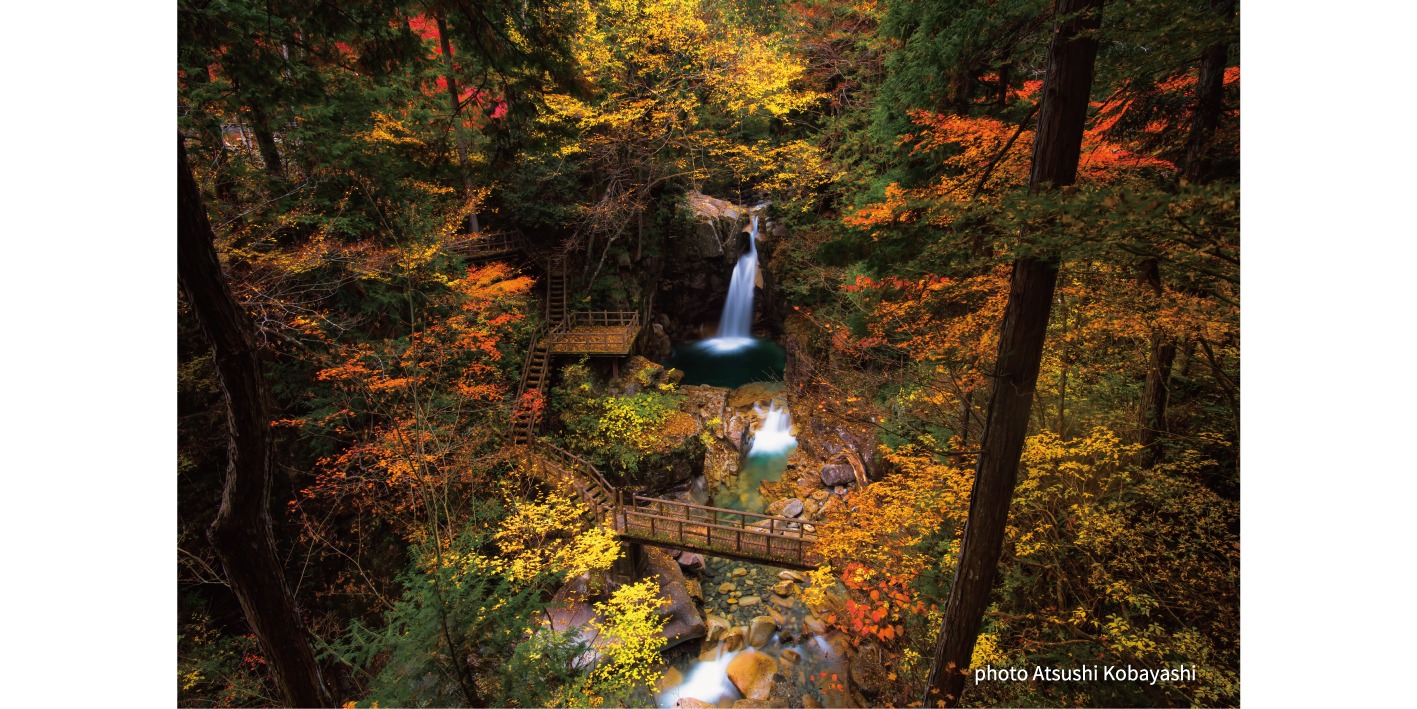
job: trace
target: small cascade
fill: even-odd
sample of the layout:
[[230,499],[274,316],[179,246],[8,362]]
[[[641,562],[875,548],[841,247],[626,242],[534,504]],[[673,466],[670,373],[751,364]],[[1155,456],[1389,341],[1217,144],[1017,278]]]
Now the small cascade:
[[[784,578],[776,568],[709,557],[704,568],[703,584],[707,611],[744,634],[742,650],[725,653],[725,640],[704,644],[699,659],[684,658],[674,664],[684,677],[673,686],[665,686],[656,697],[656,706],[668,709],[682,698],[691,698],[724,708],[743,695],[727,676],[728,665],[737,655],[747,652],[763,653],[778,664],[773,691],[776,699],[790,706],[804,706],[797,701],[810,695],[825,707],[858,706],[833,676],[848,677],[850,670],[846,637],[834,629],[818,635],[815,629],[823,627],[821,620],[806,602],[802,593],[811,583],[801,581],[786,596],[771,588]],[[776,627],[766,641],[755,645],[747,641],[754,615],[769,615]],[[725,580],[735,587],[732,597],[741,594],[762,597],[769,611],[760,606],[742,608],[726,603],[731,594],[716,591],[717,585]],[[730,568],[740,566],[752,569],[747,576],[727,575]],[[774,598],[793,598],[791,605],[779,604]]]
[[764,481],[778,481],[787,466],[788,459],[799,444],[791,431],[791,417],[789,408],[774,400],[766,413],[760,408],[755,409],[763,418],[763,423],[753,435],[749,450],[737,477],[736,487],[725,495],[722,504],[729,508],[752,512],[762,512],[765,504],[759,491],[759,484]]
[[724,651],[724,643],[720,640],[715,660],[697,662],[678,685],[668,689],[658,695],[656,704],[663,709],[670,709],[682,698],[690,698],[716,705],[725,698],[737,699],[742,697],[727,675],[728,664],[740,651]]
[[753,437],[748,456],[763,455],[788,455],[797,447],[797,441],[791,432],[791,418],[790,411],[786,405],[780,406],[775,399],[764,416],[763,424]]

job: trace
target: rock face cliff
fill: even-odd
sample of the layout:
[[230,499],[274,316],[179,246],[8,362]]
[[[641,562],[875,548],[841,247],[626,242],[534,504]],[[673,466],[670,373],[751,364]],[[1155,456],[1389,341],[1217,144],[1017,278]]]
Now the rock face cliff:
[[[747,249],[752,208],[698,192],[689,192],[679,200],[672,220],[663,220],[658,230],[662,237],[656,254],[642,261],[626,259],[619,266],[620,287],[628,300],[636,300],[649,314],[639,344],[639,353],[658,362],[667,357],[674,344],[714,336],[728,291],[732,271],[740,255]],[[759,209],[758,251],[760,268],[755,279],[755,334],[775,339],[781,336],[785,305],[776,286],[772,262],[773,246],[786,232],[772,221],[765,209]]]
[[750,213],[746,207],[696,192],[690,192],[683,203],[685,231],[672,235],[665,244],[663,265],[655,300],[655,310],[666,317],[656,319],[672,342],[678,342],[711,336],[725,301],[732,269],[740,254],[746,247]]

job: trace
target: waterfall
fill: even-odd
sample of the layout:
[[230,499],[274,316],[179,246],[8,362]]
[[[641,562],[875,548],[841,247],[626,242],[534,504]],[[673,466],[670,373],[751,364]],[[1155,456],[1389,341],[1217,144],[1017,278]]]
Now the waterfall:
[[791,417],[789,409],[784,405],[779,408],[778,401],[773,401],[768,412],[764,416],[763,424],[753,437],[751,446],[748,454],[750,458],[756,455],[788,455],[797,445],[797,441],[791,432]]
[[756,241],[758,230],[758,216],[753,215],[751,221],[748,250],[740,256],[732,275],[728,294],[723,311],[716,339],[727,340],[746,340],[750,338],[753,319],[753,310],[754,288],[758,265],[758,256],[756,248]]
[[717,705],[723,698],[736,699],[741,696],[727,676],[727,667],[732,658],[737,655],[738,651],[729,652],[724,650],[722,641],[720,641],[715,660],[697,662],[680,684],[661,693],[657,698],[657,705],[663,709],[670,709],[682,698],[690,698]]

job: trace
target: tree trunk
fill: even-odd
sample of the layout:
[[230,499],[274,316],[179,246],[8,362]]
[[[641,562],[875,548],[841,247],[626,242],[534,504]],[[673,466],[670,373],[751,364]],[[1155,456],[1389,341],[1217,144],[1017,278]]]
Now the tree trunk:
[[[1164,451],[1159,441],[1167,432],[1166,412],[1169,402],[1169,381],[1176,352],[1175,340],[1163,329],[1157,326],[1151,334],[1151,352],[1144,381],[1142,398],[1138,416],[1138,441],[1142,448],[1142,464],[1152,466],[1162,461]],[[1153,296],[1159,301],[1163,293],[1157,259],[1146,259],[1141,265],[1141,280],[1143,285],[1151,290]]]
[[[1058,275],[1058,260],[1054,257],[1023,257],[1014,262],[1009,298],[1004,315],[992,389],[970,503],[968,520],[956,571],[937,644],[924,706],[958,706],[982,618],[994,581],[1041,362],[1042,350]],[[1103,0],[1055,0],[1054,16],[1059,18],[1049,49],[1030,178],[1031,190],[1069,185],[1075,181],[1098,46],[1094,31],[1100,26]]]
[[[1211,177],[1209,167],[1209,151],[1223,108],[1223,80],[1228,58],[1228,44],[1222,41],[1211,44],[1204,49],[1200,58],[1196,91],[1196,101],[1191,128],[1187,138],[1187,147],[1183,177],[1189,182],[1198,184],[1206,181]],[[1234,13],[1234,0],[1210,0],[1210,9],[1228,20]]]
[[[474,184],[469,166],[469,149],[466,135],[462,132],[461,117],[462,109],[459,91],[455,76],[456,72],[446,24],[443,14],[439,12],[435,17],[439,34],[440,45],[446,66],[446,82],[450,100],[451,126],[454,138],[460,170],[462,174],[466,198],[471,202],[474,196]],[[475,208],[468,215],[468,227],[471,234],[480,233],[480,225]]]
[[[1223,79],[1228,56],[1228,43],[1218,42],[1206,47],[1201,54],[1193,118],[1187,138],[1187,148],[1182,178],[1193,184],[1202,184],[1211,178],[1209,167],[1209,149],[1223,109]],[[1169,403],[1169,381],[1176,353],[1176,340],[1162,328],[1156,328],[1151,334],[1151,350],[1138,413],[1138,442],[1143,446],[1142,461],[1144,465],[1155,465],[1164,459],[1164,449],[1159,442],[1168,433],[1167,410]],[[1159,301],[1163,293],[1158,260],[1150,257],[1140,264],[1141,279]],[[1211,9],[1227,18],[1233,15],[1234,0],[1210,0]]]
[[283,162],[280,155],[268,117],[263,107],[256,102],[251,102],[249,108],[252,119],[252,129],[255,134],[258,146],[268,173],[278,177],[284,174]]
[[268,503],[271,480],[269,428],[271,416],[269,395],[248,317],[232,297],[223,275],[213,242],[214,238],[198,186],[192,176],[180,135],[178,145],[178,262],[179,286],[210,341],[227,408],[229,429],[228,470],[220,508],[208,534],[224,566],[227,578],[265,655],[274,680],[289,706],[329,706],[333,703],[276,554]]

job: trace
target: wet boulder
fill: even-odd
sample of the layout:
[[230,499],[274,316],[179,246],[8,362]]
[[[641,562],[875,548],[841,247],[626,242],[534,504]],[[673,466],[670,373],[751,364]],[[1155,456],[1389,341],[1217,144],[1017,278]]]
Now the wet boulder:
[[717,705],[694,698],[690,697],[682,697],[677,699],[673,709],[717,709]]
[[668,619],[661,633],[666,640],[666,647],[672,647],[683,642],[704,637],[706,633],[706,624],[699,612],[687,584],[686,579],[678,563],[662,550],[652,547],[646,547],[647,576],[657,578],[660,588],[660,595],[670,601],[660,612]]
[[735,656],[729,663],[727,669],[728,678],[746,699],[765,701],[769,698],[777,669],[777,663],[770,655],[754,650],[747,650]]
[[757,616],[750,621],[747,643],[754,648],[763,648],[771,641],[773,634],[779,629],[777,624],[770,616]]

